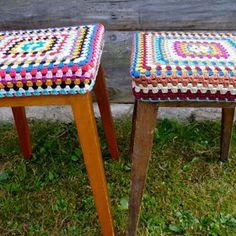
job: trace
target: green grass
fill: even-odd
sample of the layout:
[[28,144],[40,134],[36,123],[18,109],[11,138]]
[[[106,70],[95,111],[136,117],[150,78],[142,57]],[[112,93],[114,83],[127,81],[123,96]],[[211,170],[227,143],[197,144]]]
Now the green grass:
[[[166,120],[160,121],[154,135],[154,145],[143,202],[138,234],[143,236],[150,235],[236,235],[236,131],[233,137],[232,154],[229,162],[225,163],[218,161],[219,153],[220,123],[207,121],[198,122],[191,118],[188,122],[182,123]],[[100,235],[98,220],[80,149],[77,139],[76,131],[73,124],[53,123],[45,121],[32,120],[30,124],[32,133],[34,156],[30,161],[25,161],[20,154],[16,133],[12,123],[1,123],[0,128],[1,137],[0,142],[0,235]],[[116,121],[119,145],[121,154],[120,161],[110,161],[103,130],[99,122],[99,129],[106,173],[117,235],[124,235],[127,219],[127,199],[128,199],[131,163],[128,155],[131,124],[130,117]]]

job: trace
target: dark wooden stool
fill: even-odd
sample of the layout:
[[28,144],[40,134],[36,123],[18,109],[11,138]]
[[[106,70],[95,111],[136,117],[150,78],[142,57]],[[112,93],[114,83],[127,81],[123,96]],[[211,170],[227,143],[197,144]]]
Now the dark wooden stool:
[[147,174],[148,164],[151,154],[153,139],[153,133],[156,126],[157,113],[158,107],[217,107],[222,108],[222,123],[220,160],[224,161],[228,160],[234,117],[234,112],[236,104],[236,33],[206,32],[141,32],[135,34],[134,38],[131,67],[132,82],[133,92],[136,100],[134,109],[133,120],[133,126],[131,150],[132,160],[131,185],[131,189],[129,201],[129,213],[127,235],[131,236],[135,235],[138,223],[141,202]]

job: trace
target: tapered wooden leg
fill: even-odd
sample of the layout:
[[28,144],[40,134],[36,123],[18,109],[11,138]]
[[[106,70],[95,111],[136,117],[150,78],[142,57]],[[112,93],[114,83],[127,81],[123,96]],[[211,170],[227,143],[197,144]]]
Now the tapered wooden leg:
[[104,236],[110,236],[114,235],[114,231],[113,226],[110,206],[107,189],[106,181],[104,172],[103,163],[100,146],[94,114],[92,104],[91,94],[89,93],[79,97],[72,100],[71,101],[72,108],[81,146],[86,167],[93,193],[96,207],[100,222],[102,231]]
[[131,190],[129,200],[129,208],[128,223],[127,236],[132,236],[136,235],[136,230],[138,223],[141,202],[147,175],[149,159],[150,159],[152,146],[153,142],[153,134],[156,124],[156,118],[157,110],[155,104],[151,103],[146,103],[137,101],[136,119],[134,123],[135,127],[135,132],[133,144],[132,160],[131,181]]
[[133,111],[132,122],[132,129],[131,134],[130,149],[130,156],[132,157],[134,143],[134,139],[136,128],[135,124],[136,126],[137,107],[137,100],[135,100],[134,105]]
[[230,147],[231,142],[232,134],[234,119],[234,113],[235,109],[233,108],[222,108],[222,114],[221,133],[221,146],[220,157],[221,161],[226,161],[228,160]]
[[96,81],[94,88],[94,90],[99,108],[103,125],[105,131],[105,135],[108,143],[108,147],[112,158],[114,159],[118,159],[119,155],[117,141],[114,127],[112,119],[112,115],[111,113],[108,95],[107,91],[104,77],[102,68],[100,65]]
[[30,159],[32,155],[32,147],[30,138],[30,134],[26,116],[24,107],[12,107],[12,110],[14,118],[17,131],[19,139],[19,141],[22,153],[23,153],[24,159]]

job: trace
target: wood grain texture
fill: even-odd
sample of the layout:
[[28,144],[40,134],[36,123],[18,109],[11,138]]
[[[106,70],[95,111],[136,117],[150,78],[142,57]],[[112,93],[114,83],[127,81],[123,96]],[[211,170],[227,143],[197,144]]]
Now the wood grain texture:
[[5,98],[0,99],[0,107],[6,107],[33,106],[38,106],[57,105],[69,105],[71,104],[71,100],[76,99],[81,99],[79,98],[83,96],[82,94],[78,94],[74,95],[66,95],[48,96],[44,96],[18,97],[17,99],[13,97]]
[[78,132],[79,139],[82,150],[85,163],[90,183],[93,193],[96,207],[101,226],[101,229],[104,236],[115,236],[112,218],[105,176],[102,157],[100,145],[98,135],[96,123],[92,103],[91,94],[89,93],[79,97],[79,100],[75,98],[71,100],[72,111],[73,111],[75,122]]
[[177,29],[182,30],[191,29],[214,29],[231,30],[236,28],[236,4],[234,0],[210,0],[206,1],[198,0],[148,0],[144,1],[140,0],[69,0],[55,0],[51,1],[45,0],[1,0],[0,6],[1,12],[0,25],[0,29],[38,28],[39,27],[60,26],[76,24],[100,22],[104,24],[107,29],[112,30],[169,30]]
[[132,120],[132,128],[131,132],[130,145],[130,149],[129,151],[131,158],[132,156],[134,144],[134,140],[136,128],[137,121],[136,123],[137,111],[137,102],[139,102],[135,99],[133,111]]
[[221,132],[221,143],[220,156],[220,160],[223,161],[227,161],[229,156],[230,147],[232,135],[234,120],[234,116],[235,108],[224,108],[222,109],[222,113]]
[[131,181],[131,187],[129,201],[128,227],[126,234],[128,236],[135,236],[138,223],[139,216],[141,203],[145,184],[147,175],[149,159],[150,160],[153,141],[153,135],[156,124],[157,106],[153,103],[146,103],[137,101],[136,106],[136,115],[134,123],[135,123],[135,131],[133,139],[132,158]]

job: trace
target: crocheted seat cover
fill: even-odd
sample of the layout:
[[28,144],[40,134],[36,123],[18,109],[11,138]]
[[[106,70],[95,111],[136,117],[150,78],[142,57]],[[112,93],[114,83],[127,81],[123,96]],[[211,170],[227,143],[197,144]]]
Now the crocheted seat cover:
[[167,101],[223,101],[236,102],[236,33],[217,32],[141,32],[135,34],[131,62],[131,71],[133,92],[136,98],[145,101],[152,101],[156,102]]
[[104,27],[99,24],[95,25],[89,25],[58,28],[53,28],[34,30],[16,31],[0,32],[0,97],[32,96],[41,95],[76,94],[78,93],[83,94],[91,90],[95,82],[96,75],[99,65],[104,38]]

